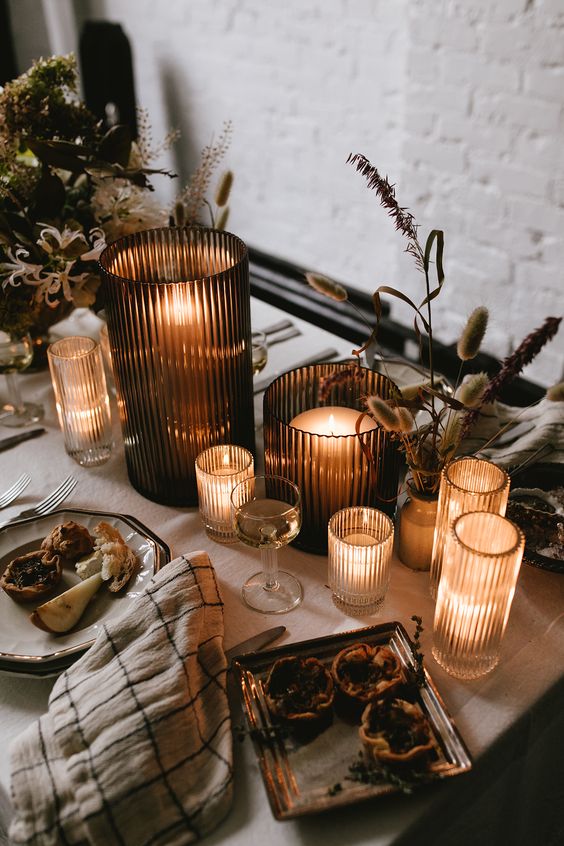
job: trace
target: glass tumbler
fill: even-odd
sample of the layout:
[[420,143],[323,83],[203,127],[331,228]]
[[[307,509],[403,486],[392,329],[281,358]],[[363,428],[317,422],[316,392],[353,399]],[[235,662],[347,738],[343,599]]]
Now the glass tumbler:
[[383,603],[389,585],[394,533],[392,520],[381,511],[368,507],[348,507],[337,512],[330,518],[328,528],[328,579],[335,605],[351,615],[365,615],[377,612]]
[[430,574],[430,594],[435,600],[441,574],[446,536],[453,521],[463,513],[474,511],[486,511],[505,515],[510,485],[510,478],[504,470],[489,461],[472,457],[460,457],[449,464],[442,470]]
[[437,661],[449,674],[462,679],[477,678],[491,671],[499,662],[499,648],[508,620],[524,549],[524,534],[515,524],[498,514],[483,512],[472,512],[458,516],[447,535],[434,621],[434,642],[432,653]]
[[200,515],[208,536],[214,541],[222,543],[235,543],[238,539],[234,528],[231,501],[231,494],[236,485],[254,475],[254,462],[252,454],[246,449],[239,446],[226,444],[208,448],[198,455],[195,463]]
[[64,436],[66,452],[79,464],[87,467],[102,464],[110,458],[112,447],[112,435],[110,409],[100,345],[88,337],[73,336],[56,341],[48,349],[48,358],[59,421]]

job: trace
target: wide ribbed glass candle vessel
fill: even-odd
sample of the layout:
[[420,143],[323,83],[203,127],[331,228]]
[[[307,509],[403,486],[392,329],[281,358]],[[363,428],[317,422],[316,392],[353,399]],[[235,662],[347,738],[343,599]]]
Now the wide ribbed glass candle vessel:
[[74,336],[60,339],[48,347],[48,359],[59,421],[64,437],[66,452],[82,466],[95,466],[103,463],[110,458],[112,447],[112,434],[109,402],[100,345],[88,337]]
[[510,485],[510,478],[504,470],[489,461],[472,457],[461,457],[451,462],[442,470],[430,574],[430,594],[435,599],[442,568],[445,541],[450,525],[461,513],[473,511],[486,511],[505,515]]
[[106,248],[100,259],[105,285],[105,306],[128,473],[133,486],[148,498],[167,504],[186,505],[197,504],[195,459],[206,447],[222,443],[236,443],[254,451],[254,429],[251,348],[250,295],[247,248],[242,241],[229,233],[195,227],[150,230],[121,238]]
[[389,585],[394,533],[392,520],[380,510],[366,507],[350,507],[339,511],[330,518],[328,526],[328,584],[333,593],[333,602],[347,613],[355,615],[372,614],[378,611],[383,602]]
[[[370,418],[363,417],[358,435],[356,429],[361,412],[365,411],[364,398],[375,393],[387,399],[395,386],[386,377],[361,367],[358,379],[348,378],[339,382],[338,375],[351,366],[346,364],[320,364],[295,369],[276,378],[267,389],[264,396],[264,440],[266,473],[286,477],[298,486],[302,493],[302,528],[295,545],[316,553],[327,553],[327,526],[329,518],[341,508],[359,505],[377,507],[392,516],[395,508],[399,465],[398,452],[389,435]],[[319,386],[333,373],[336,377],[325,399],[319,399]]]
[[486,512],[472,512],[461,515],[455,520],[447,534],[442,574],[439,584],[435,614],[433,656],[448,673],[459,678],[470,679],[480,677],[493,669],[499,661],[499,649],[510,611],[524,548],[524,534],[515,524],[500,515]]
[[202,452],[196,459],[196,474],[200,514],[208,536],[219,543],[231,543],[237,541],[234,525],[231,501],[231,494],[236,485],[254,475],[254,462],[252,454],[244,448],[236,445],[217,445]]

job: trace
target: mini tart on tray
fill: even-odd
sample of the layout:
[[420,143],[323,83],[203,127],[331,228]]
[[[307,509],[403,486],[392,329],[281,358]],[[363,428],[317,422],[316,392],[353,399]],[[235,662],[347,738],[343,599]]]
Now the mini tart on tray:
[[365,707],[371,701],[397,694],[406,681],[399,658],[393,652],[389,647],[378,645],[372,646],[365,643],[356,643],[346,647],[335,656],[332,664],[331,671],[336,691],[336,701],[343,716],[349,716],[358,722]]
[[380,700],[370,703],[363,712],[359,734],[361,741],[369,759],[379,764],[417,769],[425,768],[430,761],[436,757],[436,748],[431,727],[419,705],[396,698],[389,700]]
[[316,657],[308,657],[288,656],[277,660],[273,665],[266,680],[264,688],[266,699],[272,715],[301,737],[313,736],[326,727],[332,721],[332,706],[334,694],[333,681],[330,673]]
[[60,556],[47,553],[44,549],[39,549],[18,557],[10,561],[0,579],[0,586],[15,602],[30,602],[41,599],[49,593],[59,582],[62,576],[62,565]]

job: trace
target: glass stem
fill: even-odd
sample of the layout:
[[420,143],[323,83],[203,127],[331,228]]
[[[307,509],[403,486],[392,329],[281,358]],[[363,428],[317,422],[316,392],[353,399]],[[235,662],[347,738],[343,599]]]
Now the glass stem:
[[264,587],[265,590],[273,591],[278,589],[278,585],[277,576],[278,572],[277,547],[261,547],[261,563],[265,582]]
[[15,373],[8,373],[5,374],[7,383],[9,402],[13,406],[15,414],[19,415],[23,414],[25,410],[23,401]]

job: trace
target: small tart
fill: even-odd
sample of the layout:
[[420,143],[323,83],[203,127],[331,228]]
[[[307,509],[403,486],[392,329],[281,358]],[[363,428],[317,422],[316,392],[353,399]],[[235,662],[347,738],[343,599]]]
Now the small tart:
[[60,556],[46,553],[44,549],[39,549],[13,559],[8,565],[0,579],[0,587],[13,599],[18,602],[29,602],[40,599],[50,592],[60,581],[62,574],[62,566]]
[[415,767],[420,767],[436,756],[436,748],[431,728],[419,705],[398,698],[390,700],[379,700],[370,703],[363,712],[359,734],[363,746],[369,758],[382,764]]
[[332,705],[334,693],[333,682],[331,675],[324,665],[315,657],[288,656],[277,660],[272,666],[265,684],[265,695],[272,714],[277,718],[299,733],[315,733],[329,724],[332,718]]
[[72,563],[92,551],[94,546],[94,541],[87,529],[83,526],[72,521],[68,521],[55,527],[47,537],[43,540],[41,548],[51,554],[55,554],[59,555],[67,562]]
[[340,651],[333,660],[331,671],[342,711],[358,721],[366,705],[373,700],[394,695],[406,681],[399,659],[388,646],[371,646],[365,643],[355,643]]

